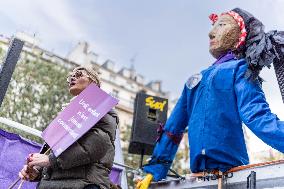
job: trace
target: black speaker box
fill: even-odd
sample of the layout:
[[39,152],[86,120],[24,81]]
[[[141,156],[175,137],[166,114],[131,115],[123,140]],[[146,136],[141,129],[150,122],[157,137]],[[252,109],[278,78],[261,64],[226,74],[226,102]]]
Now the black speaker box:
[[143,92],[139,92],[136,96],[134,107],[133,126],[132,124],[130,144],[128,149],[129,153],[136,154],[151,155],[157,138],[157,130],[160,123],[164,125],[167,119],[168,103],[167,99],[149,95]]

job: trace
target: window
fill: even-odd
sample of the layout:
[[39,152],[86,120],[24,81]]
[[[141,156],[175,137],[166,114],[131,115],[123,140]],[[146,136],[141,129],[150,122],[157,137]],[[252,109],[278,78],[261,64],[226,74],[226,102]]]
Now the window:
[[109,80],[112,82],[114,82],[116,78],[115,75],[111,74],[110,75]]
[[118,98],[119,92],[118,90],[113,89],[111,95],[117,98]]
[[127,88],[131,90],[133,90],[135,88],[133,82],[129,81],[127,81]]

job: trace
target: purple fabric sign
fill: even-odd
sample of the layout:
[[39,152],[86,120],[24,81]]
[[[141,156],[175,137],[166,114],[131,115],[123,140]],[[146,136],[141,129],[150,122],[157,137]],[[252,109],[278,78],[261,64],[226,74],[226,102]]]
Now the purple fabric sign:
[[83,91],[73,100],[70,103],[50,124],[47,128],[43,131],[42,136],[45,141],[51,148],[53,152],[56,157],[58,156],[71,145],[76,141],[92,127],[109,111],[118,103],[118,100],[108,94],[94,84],[91,84]]
[[[26,140],[15,134],[6,132],[0,129],[0,189],[7,189],[14,181],[18,179],[18,175],[19,171],[23,168],[24,164],[26,164],[26,158],[30,153],[37,152],[40,150],[40,145],[36,143]],[[35,188],[37,183],[35,182],[24,182],[22,189],[33,189]]]
[[[18,172],[22,169],[24,164],[26,164],[26,157],[31,153],[37,152],[41,149],[41,145],[31,141],[25,139],[16,134],[6,132],[0,129],[0,185],[0,189],[7,189],[18,177]],[[121,178],[122,170],[116,167],[112,167],[110,175],[110,179],[113,183],[121,185]],[[32,189],[36,188],[37,182],[24,182],[22,189]],[[18,186],[14,187],[17,188]]]
[[121,185],[121,179],[122,169],[116,167],[112,167],[112,168],[109,178],[110,176],[110,180],[115,184]]

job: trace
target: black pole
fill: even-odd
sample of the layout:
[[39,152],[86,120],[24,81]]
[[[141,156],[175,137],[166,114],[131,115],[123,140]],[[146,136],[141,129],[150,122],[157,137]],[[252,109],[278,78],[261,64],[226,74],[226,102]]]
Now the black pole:
[[256,172],[255,171],[251,171],[251,173],[247,178],[247,189],[256,189]]
[[24,42],[19,39],[15,38],[13,38],[10,43],[9,48],[4,61],[1,68],[2,68],[0,74],[0,108],[2,104],[4,98],[9,84],[13,73],[17,62],[20,56],[24,43]]
[[276,76],[280,90],[280,92],[282,97],[283,103],[284,101],[284,62],[282,61],[275,61],[273,64]]
[[143,164],[143,159],[145,151],[145,150],[146,149],[142,148],[141,153],[140,164],[140,168],[142,168]]

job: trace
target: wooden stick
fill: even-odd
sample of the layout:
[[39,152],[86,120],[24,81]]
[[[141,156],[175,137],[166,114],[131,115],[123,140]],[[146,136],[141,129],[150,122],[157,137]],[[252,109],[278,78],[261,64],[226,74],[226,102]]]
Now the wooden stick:
[[51,148],[47,148],[49,149],[43,154],[46,155],[51,151]]
[[219,176],[218,181],[218,189],[222,189],[222,187],[223,181],[222,183],[223,179],[223,174],[220,170],[218,176]]
[[[12,183],[8,188],[9,189],[13,189],[16,185],[21,179],[20,177]],[[22,180],[18,188],[18,189],[22,189],[21,188],[24,182],[24,180]],[[51,148],[47,148],[49,149],[43,154],[46,155],[51,151]]]
[[8,188],[8,189],[12,189],[21,179],[22,178],[19,178],[13,182]]
[[18,189],[22,189],[21,188],[24,182],[24,180],[22,180],[18,188]]

